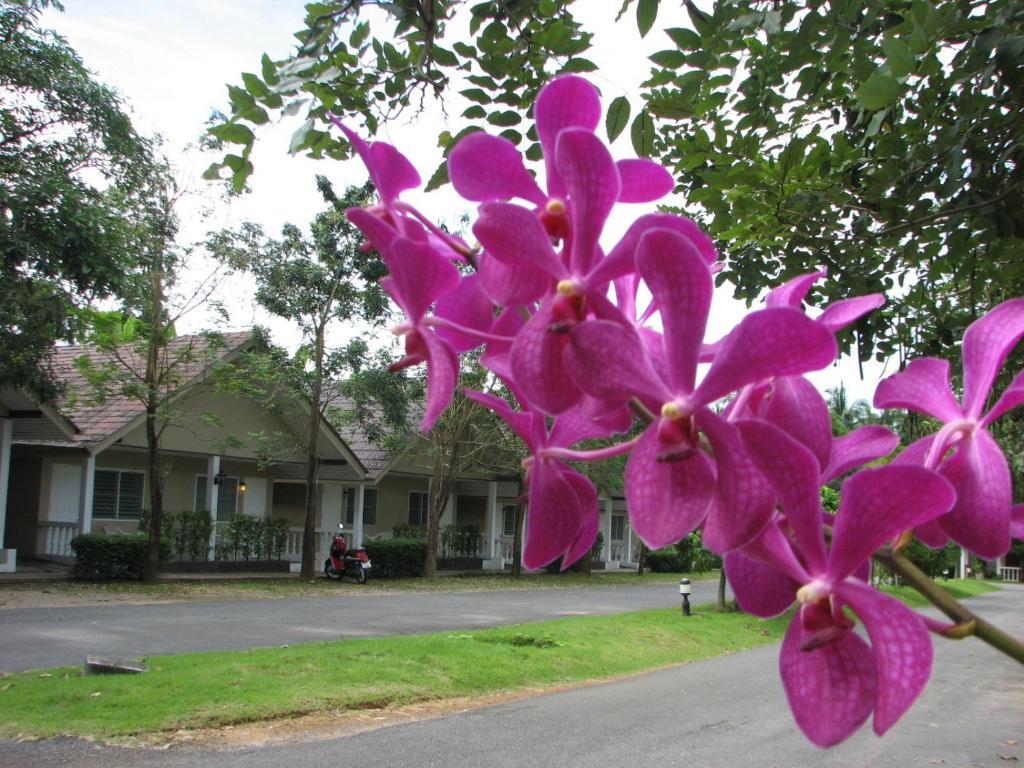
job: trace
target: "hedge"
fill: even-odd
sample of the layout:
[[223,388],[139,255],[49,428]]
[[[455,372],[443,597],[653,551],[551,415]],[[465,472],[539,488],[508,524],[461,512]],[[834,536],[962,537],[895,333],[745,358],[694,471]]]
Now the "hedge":
[[[76,578],[95,581],[116,580],[142,580],[149,537],[145,534],[86,534],[77,536],[71,542],[71,547],[76,556],[76,560],[72,575]],[[161,542],[160,561],[165,561],[170,553],[166,542]]]
[[421,540],[392,538],[394,539],[365,541],[364,545],[373,567],[371,575],[376,578],[412,576],[420,576],[423,570],[427,549],[427,543]]
[[645,553],[645,565],[651,572],[668,573],[687,572],[691,563],[686,562],[676,547],[673,546]]

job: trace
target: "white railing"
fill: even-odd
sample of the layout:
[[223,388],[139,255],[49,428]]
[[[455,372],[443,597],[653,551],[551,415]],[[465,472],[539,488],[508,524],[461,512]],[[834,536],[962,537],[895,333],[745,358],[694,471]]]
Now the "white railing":
[[1002,566],[1000,569],[1000,574],[1003,581],[1019,582],[1021,574],[1021,567],[1012,567]]
[[78,522],[70,522],[44,521],[38,524],[37,533],[37,553],[42,556],[72,557],[73,553],[70,546],[71,541],[78,533]]
[[[302,560],[302,547],[304,531],[303,527],[289,527],[282,559],[298,562]],[[327,556],[334,533],[333,530],[316,529],[316,553],[318,558]]]
[[610,560],[614,562],[624,562],[626,559],[627,551],[624,541],[616,541],[612,540],[610,548]]

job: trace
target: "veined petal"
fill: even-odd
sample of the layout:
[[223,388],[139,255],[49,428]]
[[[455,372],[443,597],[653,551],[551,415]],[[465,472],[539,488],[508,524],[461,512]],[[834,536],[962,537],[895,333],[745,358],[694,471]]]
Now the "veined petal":
[[[484,332],[488,332],[494,322],[494,306],[483,290],[481,278],[478,274],[463,276],[456,289],[441,296],[436,303],[434,314],[465,327]],[[436,333],[448,342],[456,352],[462,352],[477,348],[484,343],[479,337],[448,328],[441,327],[436,329]]]
[[950,540],[949,536],[942,527],[939,520],[937,519],[922,524],[914,528],[914,534],[917,539],[927,547],[934,549],[940,549],[945,547]]
[[981,427],[985,428],[1005,413],[1024,403],[1024,371],[1021,371],[1002,394],[999,399],[990,411],[986,413],[981,422]]
[[1020,298],[1004,302],[970,325],[964,335],[962,345],[964,389],[963,405],[965,414],[972,418],[980,417],[990,390],[1002,365],[1020,339],[1024,336],[1024,299]]
[[806,447],[814,454],[822,468],[828,465],[831,455],[833,442],[831,417],[828,405],[815,386],[802,376],[778,377],[772,381],[770,395],[763,401],[756,415],[777,426]]
[[511,365],[515,382],[532,405],[549,414],[555,415],[567,410],[577,403],[583,394],[570,375],[563,362],[563,352],[569,341],[569,334],[552,332],[550,328],[553,318],[550,304],[545,304],[529,321],[518,334],[511,351]]
[[707,514],[714,490],[714,472],[710,461],[702,450],[696,450],[688,457],[674,461],[658,461],[663,447],[656,426],[652,425],[643,434],[626,464],[625,489],[631,522],[638,536],[653,550],[676,542],[699,526]]
[[772,308],[754,312],[746,316],[726,338],[705,378],[694,393],[694,400],[703,404],[710,403],[740,389],[745,385],[774,377],[795,375],[824,368],[834,361],[838,349],[833,334],[797,310],[786,308]]
[[425,412],[421,425],[421,432],[427,433],[450,402],[458,380],[459,370],[458,357],[447,343],[430,332],[425,332],[420,335],[428,351],[427,362],[427,399]]
[[465,136],[452,150],[448,159],[449,176],[456,192],[466,200],[481,202],[519,198],[543,207],[547,198],[525,167],[521,155],[513,143],[506,139],[478,131]]
[[640,241],[644,234],[653,229],[669,229],[681,235],[690,241],[709,265],[717,261],[717,253],[711,240],[694,222],[687,218],[665,213],[655,213],[642,216],[636,219],[619,241],[588,277],[588,281],[596,285],[629,273],[635,269],[635,254]]
[[847,633],[834,642],[809,651],[802,650],[807,633],[797,615],[790,624],[782,645],[779,662],[782,681],[790,707],[797,725],[811,742],[822,748],[834,746],[852,735],[867,719],[875,705],[877,686],[875,659],[867,643],[854,633]]
[[399,237],[399,233],[381,217],[364,208],[353,207],[346,210],[346,216],[362,233],[374,249],[379,252],[386,261],[386,253],[391,244]]
[[611,431],[583,413],[581,408],[577,407],[558,415],[553,421],[548,440],[548,445],[569,447],[584,440],[606,437]]
[[842,496],[834,530],[827,574],[832,583],[841,582],[865,561],[881,546],[906,531],[938,517],[953,508],[956,496],[953,486],[939,474],[921,467],[891,465],[883,467],[862,470],[845,481],[842,487]]
[[450,261],[424,242],[417,242],[404,238],[399,238],[392,243],[388,265],[396,292],[395,298],[411,320],[415,321],[422,317],[436,299],[457,287],[461,279],[457,268]]
[[858,581],[848,580],[837,588],[837,592],[862,620],[870,638],[877,674],[877,697],[874,707],[873,729],[880,736],[892,727],[914,702],[923,690],[930,676],[933,656],[932,642],[924,622],[917,614],[897,600],[882,594],[869,586]]
[[538,448],[533,439],[534,421],[537,414],[527,411],[515,411],[506,400],[491,394],[469,389],[463,389],[463,394],[468,398],[491,410],[505,422],[526,445],[532,453]]
[[832,446],[831,461],[822,473],[821,482],[826,484],[855,468],[876,460],[891,453],[900,443],[899,437],[886,427],[879,425],[865,425],[843,436],[834,440]]
[[534,213],[520,206],[508,203],[491,203],[480,206],[479,217],[473,227],[473,232],[486,251],[503,262],[517,267],[525,265],[545,272],[553,278],[558,279],[569,277],[568,271],[553,249],[550,237]]
[[870,294],[830,303],[816,320],[834,333],[837,333],[860,318],[881,306],[886,300],[884,294]]
[[873,402],[874,408],[904,408],[932,416],[944,422],[950,422],[962,418],[962,411],[952,392],[949,374],[950,366],[948,361],[937,358],[925,357],[912,360],[904,370],[886,378],[877,387]]
[[513,307],[528,305],[547,295],[554,288],[554,281],[549,274],[528,264],[509,264],[498,259],[484,251],[478,257],[478,269],[483,290],[492,301],[502,306]]
[[621,181],[621,189],[618,202],[627,203],[643,203],[655,201],[670,193],[674,187],[674,180],[671,174],[660,164],[644,158],[619,160],[616,164]]
[[362,160],[382,201],[387,205],[397,198],[402,191],[419,187],[421,183],[420,176],[409,160],[392,145],[379,141],[369,144],[356,133],[350,129],[334,115],[329,115],[329,119],[344,133],[350,144]]
[[666,355],[671,375],[671,383],[675,392],[690,393],[694,389],[698,356],[704,336],[714,288],[712,276],[702,256],[689,239],[669,229],[652,229],[647,231],[639,241],[636,258],[637,268],[657,302],[662,319]]
[[573,272],[580,275],[588,273],[601,256],[598,242],[606,220],[620,194],[621,185],[615,164],[607,148],[599,138],[589,130],[580,128],[568,128],[559,133],[555,149],[555,164],[567,190],[571,219],[572,237],[570,265]]
[[965,437],[959,442],[955,451],[940,467],[940,471],[956,488],[956,502],[951,514],[938,521],[953,540],[980,557],[991,560],[1005,555],[1010,545],[1009,527],[1012,499],[1010,471],[1002,451],[993,438],[985,430],[976,430],[972,436]]
[[724,558],[724,566],[729,584],[741,609],[746,612],[762,618],[771,618],[785,612],[795,601],[796,593],[801,585],[776,568],[748,557],[740,549],[726,554]]
[[800,308],[807,294],[815,282],[827,276],[827,269],[822,269],[815,272],[804,274],[791,279],[785,283],[771,290],[766,297],[765,301],[766,307],[787,307],[796,309]]
[[523,565],[530,569],[542,568],[567,552],[578,537],[582,521],[579,496],[575,488],[564,476],[565,466],[557,462],[540,460],[535,462],[530,471],[530,487],[528,511],[527,539],[523,554]]
[[776,493],[747,450],[736,427],[705,407],[695,415],[696,424],[706,435],[714,451],[717,477],[715,496],[703,529],[703,541],[711,551],[721,554],[738,549],[751,542],[768,524],[773,515]]
[[590,480],[581,474],[573,470],[566,470],[563,474],[572,487],[578,498],[580,513],[580,527],[576,538],[563,557],[562,570],[566,569],[584,556],[589,556],[589,552],[593,548],[600,525],[599,516],[598,498],[596,489]]
[[752,458],[778,493],[782,508],[791,527],[811,573],[816,575],[825,571],[826,557],[823,534],[818,461],[808,449],[774,425],[758,420],[742,420],[736,423],[740,434]]
[[767,525],[763,531],[749,544],[741,550],[746,557],[770,566],[786,575],[797,584],[806,584],[813,580],[802,563],[797,557],[791,539],[780,527],[781,518],[778,517]]
[[599,125],[601,117],[600,97],[595,87],[586,79],[571,75],[556,78],[543,87],[537,97],[534,108],[537,133],[545,158],[548,192],[551,197],[562,197],[565,190],[554,162],[556,142],[559,134],[564,129],[576,127],[592,131]]
[[639,395],[668,401],[672,396],[654,371],[639,337],[633,329],[615,322],[603,320],[588,320],[576,326],[569,335],[569,343],[564,356],[565,367],[578,387],[593,397],[614,402],[624,402]]

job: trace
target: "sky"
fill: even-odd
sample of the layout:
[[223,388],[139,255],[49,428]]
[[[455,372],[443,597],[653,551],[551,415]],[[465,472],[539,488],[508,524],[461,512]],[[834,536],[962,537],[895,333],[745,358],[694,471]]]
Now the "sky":
[[[117,90],[127,103],[138,131],[164,137],[164,151],[176,167],[179,181],[190,193],[180,206],[184,241],[200,240],[205,232],[253,220],[269,234],[277,234],[284,223],[306,224],[323,205],[314,185],[314,174],[326,174],[338,188],[366,181],[365,170],[355,162],[315,161],[286,154],[290,136],[302,120],[298,118],[259,129],[249,194],[226,205],[215,187],[199,179],[212,158],[186,148],[198,138],[212,109],[226,105],[226,85],[239,83],[242,71],[258,71],[262,53],[281,59],[290,52],[293,32],[302,27],[304,0],[65,0],[66,13],[46,12],[42,23],[64,35],[99,79]],[[646,56],[670,44],[659,28],[688,25],[685,16],[664,18],[671,10],[664,4],[655,29],[642,41],[631,13],[616,25],[613,20],[620,3],[578,3],[585,27],[595,32],[595,47],[585,55],[598,65],[599,71],[587,75],[601,91],[605,105],[618,95],[628,95],[636,104],[639,84],[648,73]],[[457,101],[444,110],[434,103],[421,114],[384,126],[377,137],[392,143],[409,156],[426,180],[442,159],[434,138],[445,128],[459,129]],[[219,296],[230,311],[229,329],[245,329],[257,323],[270,327],[274,341],[293,348],[299,341],[299,332],[287,323],[269,316],[251,302],[252,280],[236,275],[224,281]],[[877,364],[866,367],[866,380],[860,380],[855,361],[848,359],[810,378],[822,389],[844,383],[851,399],[870,399],[878,378],[886,373]],[[403,195],[427,214],[451,222],[470,207],[449,190],[427,196]],[[741,318],[746,309],[721,290],[717,291],[708,337],[719,338]],[[178,325],[181,333],[218,324],[211,312],[193,312]],[[608,243],[628,226],[629,216],[620,215],[609,223]],[[632,156],[625,134],[611,148],[616,157]],[[629,214],[645,212],[631,205]]]

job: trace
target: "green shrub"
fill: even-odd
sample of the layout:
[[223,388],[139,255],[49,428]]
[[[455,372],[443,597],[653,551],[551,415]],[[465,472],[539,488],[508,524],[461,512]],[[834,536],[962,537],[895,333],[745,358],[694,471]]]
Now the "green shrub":
[[393,539],[406,539],[427,541],[428,537],[428,528],[424,525],[400,524],[394,526],[392,530]]
[[[209,512],[185,510],[176,512],[164,510],[161,522],[161,537],[170,554],[168,558],[178,561],[191,560],[206,560],[212,531],[212,520]],[[147,531],[149,524],[149,511],[144,509],[139,522],[139,531]]]
[[[71,547],[76,556],[73,577],[95,581],[118,580],[141,580],[146,559],[148,535],[135,533],[107,535],[101,534],[88,534],[77,536],[71,541]],[[164,562],[169,554],[169,548],[166,541],[162,541],[160,549],[160,562]]]
[[411,539],[396,539],[372,540],[363,543],[373,567],[372,575],[376,578],[411,576],[421,576],[427,549],[426,541]]
[[690,564],[684,562],[683,557],[675,545],[657,550],[647,552],[645,556],[645,565],[651,572],[666,573],[685,572],[689,570],[688,565]]
[[288,533],[288,521],[284,518],[270,518],[265,520],[263,531],[262,551],[268,559],[279,560],[286,545]]

